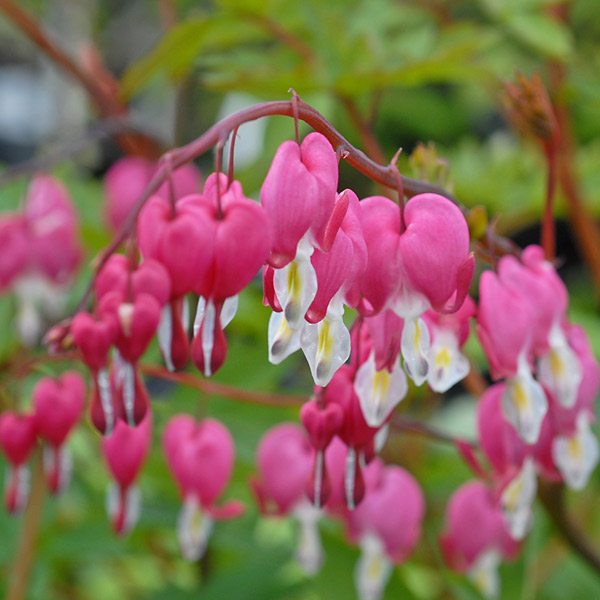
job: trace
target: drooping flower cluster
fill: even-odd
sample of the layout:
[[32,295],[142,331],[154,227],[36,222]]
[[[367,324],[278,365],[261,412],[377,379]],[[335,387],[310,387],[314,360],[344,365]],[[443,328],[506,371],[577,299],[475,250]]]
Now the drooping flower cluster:
[[[478,441],[491,466],[487,481],[469,482],[454,493],[448,508],[446,532],[441,541],[448,564],[458,571],[468,573],[484,594],[490,597],[496,596],[499,589],[498,566],[503,558],[514,558],[533,521],[532,506],[536,496],[538,475],[550,481],[562,481],[572,489],[583,489],[598,461],[598,444],[589,427],[595,419],[594,401],[600,387],[600,370],[583,329],[568,322],[566,315],[568,296],[563,283],[539,246],[530,246],[523,251],[521,261],[509,255],[500,259],[497,273],[485,272],[480,280],[480,301],[477,319],[479,337],[488,358],[493,376],[504,380],[489,387],[478,402]],[[472,523],[475,514],[481,522],[479,526],[465,528],[466,522]]]
[[[207,378],[216,373],[228,356],[225,329],[236,313],[238,295],[262,269],[264,302],[272,311],[267,332],[269,361],[277,364],[301,348],[315,383],[314,396],[300,409],[301,424],[281,424],[265,434],[257,450],[258,475],[253,487],[264,514],[293,514],[300,524],[299,562],[312,574],[324,561],[317,525],[324,513],[342,521],[348,540],[362,548],[354,576],[360,598],[380,599],[394,564],[406,560],[418,542],[424,511],[423,493],[410,474],[398,466],[386,466],[379,457],[395,409],[414,383],[442,394],[469,374],[469,360],[461,353],[476,313],[478,334],[497,382],[484,393],[478,407],[479,444],[490,464],[490,472],[458,489],[450,501],[441,547],[450,567],[471,577],[486,595],[498,591],[497,564],[514,557],[530,528],[538,475],[581,489],[598,460],[597,442],[590,432],[600,373],[583,330],[567,321],[567,290],[539,247],[527,247],[520,260],[508,255],[481,277],[478,309],[468,293],[474,271],[467,223],[459,208],[444,196],[422,193],[400,204],[380,195],[359,200],[353,190],[338,191],[337,154],[324,136],[313,132],[300,144],[290,140],[279,147],[260,193],[260,204],[246,197],[240,183],[221,173],[210,174],[201,193],[199,173],[192,167],[179,169],[144,205],[125,255],[112,254],[96,274],[93,307],[74,316],[67,330],[91,373],[90,420],[102,436],[100,448],[113,480],[106,494],[112,528],[121,535],[130,531],[138,519],[141,503],[136,481],[152,444],[152,408],[139,363],[155,336],[168,370],[182,370],[190,361]],[[235,500],[216,505],[232,475],[235,443],[223,423],[178,415],[170,419],[161,437],[164,454],[183,501],[177,527],[181,553],[190,561],[203,555],[216,520],[238,517],[244,508]],[[0,248],[16,257],[0,259],[0,291],[34,274],[62,283],[78,261],[75,218],[63,190],[48,178],[35,179],[22,212],[0,220]],[[33,391],[34,415],[0,415],[0,447],[11,464],[4,500],[11,512],[23,506],[27,492],[27,461],[38,437],[45,441],[44,462],[48,484],[54,492],[65,486],[69,467],[64,441],[83,410],[84,384],[77,374],[65,374],[59,381],[43,379]],[[116,163],[106,177],[107,218],[113,228],[120,228],[156,170],[154,163],[132,158]],[[343,318],[348,307],[358,314],[349,330]],[[189,296],[198,297],[194,319],[190,319]]]
[[[321,566],[324,559],[317,522],[326,514],[343,522],[348,540],[361,547],[361,556],[355,568],[355,581],[359,598],[376,600],[382,597],[393,564],[405,561],[411,554],[420,536],[421,523],[424,515],[424,500],[419,485],[407,471],[397,466],[386,466],[379,458],[373,457],[365,467],[362,482],[364,499],[355,510],[347,510],[345,499],[345,482],[349,450],[338,437],[333,440],[316,466],[314,446],[315,427],[310,428],[312,445],[299,427],[291,422],[274,426],[263,436],[257,451],[258,478],[252,483],[262,512],[267,515],[280,515],[292,514],[299,523],[299,541],[296,553],[297,560],[309,574],[315,573]],[[327,470],[330,474],[325,483],[327,490],[322,496],[323,504],[315,507],[315,473],[317,469]]]
[[67,191],[61,182],[47,175],[37,175],[30,184],[22,208],[19,212],[0,215],[0,294],[11,289],[18,298],[17,328],[21,339],[25,345],[31,346],[37,344],[43,331],[45,318],[53,322],[60,317],[64,308],[64,298],[66,286],[71,280],[81,258],[77,217]]
[[20,414],[9,410],[3,412],[0,416],[0,449],[10,464],[6,479],[4,498],[5,506],[9,512],[17,512],[23,508],[28,498],[30,475],[27,463],[39,439],[43,444],[43,464],[48,488],[54,494],[60,493],[69,484],[71,473],[71,458],[65,443],[68,436],[79,420],[83,411],[85,392],[85,384],[83,378],[77,372],[66,372],[58,379],[47,377],[40,379],[33,390],[32,412]]

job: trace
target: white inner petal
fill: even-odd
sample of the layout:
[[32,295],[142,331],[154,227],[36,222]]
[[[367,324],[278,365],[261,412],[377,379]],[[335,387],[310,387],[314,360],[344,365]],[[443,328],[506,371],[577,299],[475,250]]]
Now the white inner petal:
[[270,317],[268,329],[269,361],[273,364],[279,364],[286,358],[300,348],[300,339],[302,332],[301,327],[293,331],[289,328],[283,312],[273,312]]
[[575,490],[581,490],[587,485],[590,476],[599,461],[599,451],[597,439],[591,430],[587,416],[583,412],[578,415],[576,432],[572,437],[558,436],[553,440],[552,451],[554,462],[561,473],[567,486]]
[[112,395],[109,376],[106,368],[101,368],[97,374],[97,380],[100,400],[106,423],[106,428],[104,435],[109,435],[114,426],[114,415],[112,401]]
[[[220,321],[222,329],[225,329],[228,324],[232,321],[237,311],[239,303],[239,296],[235,295],[226,299],[223,304],[220,315]],[[196,336],[201,326],[202,320],[204,316],[206,308],[206,300],[201,295],[198,300],[195,318],[194,320],[193,333]]]
[[129,362],[125,362],[123,368],[123,397],[125,410],[128,424],[133,427],[136,425],[134,417],[135,387],[135,374],[133,365]]
[[181,311],[180,318],[181,316],[182,327],[185,332],[188,332],[190,321],[190,309],[188,300],[186,296],[181,298]]
[[167,368],[171,372],[175,370],[172,360],[171,349],[173,335],[172,324],[172,313],[170,304],[166,304],[161,311],[161,317],[157,332],[158,341],[159,347]]
[[212,351],[214,343],[214,337],[216,313],[216,309],[212,300],[210,298],[205,307],[202,323],[202,345],[204,360],[204,375],[209,378],[212,374],[211,367]]
[[323,468],[324,454],[323,450],[317,450],[315,457],[314,489],[314,507],[318,509],[321,508],[321,500],[323,477]]
[[[129,533],[138,522],[141,511],[141,495],[136,485],[131,485],[125,492],[124,504],[123,508],[124,512],[124,520],[122,529],[118,533],[122,535]],[[117,519],[122,507],[121,504],[123,500],[120,487],[116,482],[111,481],[107,489],[106,498],[106,511],[112,523]]]
[[562,329],[558,324],[554,324],[550,331],[549,338],[550,352],[540,359],[538,365],[538,370],[540,382],[545,385],[565,408],[572,408],[576,401],[579,387],[582,377],[582,367],[576,354],[570,346]]
[[43,451],[43,461],[44,471],[47,478],[53,478],[56,471],[58,487],[54,492],[59,494],[67,488],[72,478],[73,466],[72,456],[68,448],[64,445],[57,448],[45,444]]
[[311,370],[311,374],[316,385],[325,386],[329,383],[335,373],[346,361],[350,355],[351,339],[349,332],[343,321],[344,306],[341,297],[335,296],[329,304],[325,318],[317,324],[305,323],[300,339],[301,346]]
[[355,447],[348,447],[344,476],[344,486],[346,498],[346,503],[349,510],[354,510],[356,507],[354,501],[354,492],[356,472],[356,461],[357,459]]
[[299,524],[299,539],[295,554],[296,559],[308,575],[314,575],[319,571],[324,561],[324,556],[320,533],[318,526],[318,522],[322,515],[322,510],[314,506],[305,499],[304,499],[295,506],[293,513]]
[[199,560],[204,554],[211,534],[214,526],[214,520],[207,514],[203,510],[195,496],[188,496],[184,501],[178,517],[177,526],[178,537],[182,554],[185,559],[191,562]]
[[506,418],[516,429],[523,440],[529,444],[533,444],[537,441],[543,419],[548,409],[546,394],[540,384],[533,378],[530,368],[522,355],[519,359],[519,366],[517,375],[513,378],[507,380],[506,387],[501,400],[503,412]]
[[239,303],[239,296],[235,295],[230,297],[225,300],[220,313],[220,320],[221,326],[224,330],[228,324],[232,321],[237,311]]
[[293,330],[303,327],[305,314],[315,297],[317,290],[317,276],[310,259],[314,249],[304,237],[299,243],[296,255],[293,261],[281,269],[274,269],[273,285],[275,293],[285,315],[289,328]]
[[354,571],[354,579],[358,596],[360,600],[380,600],[383,596],[384,591],[393,570],[393,566],[385,550],[385,546],[378,536],[373,533],[367,533],[360,539],[360,547],[361,553]]
[[14,503],[12,507],[14,512],[19,512],[25,508],[29,497],[31,485],[31,473],[28,465],[25,463],[15,468],[15,467],[9,464],[5,470],[5,490],[8,491],[11,486],[14,486],[13,490],[14,496]]
[[386,423],[384,426],[379,429],[375,435],[374,440],[374,445],[375,451],[378,455],[382,451],[387,441],[390,428],[390,424]]
[[534,463],[531,457],[527,457],[524,462],[522,468],[504,489],[501,496],[501,504],[504,517],[508,525],[511,536],[516,540],[522,540],[530,530],[532,524],[533,514],[532,508],[537,492],[537,478]]
[[373,349],[367,360],[361,365],[357,371],[354,383],[354,387],[360,402],[361,409],[366,422],[370,427],[378,427],[382,425],[393,410],[408,393],[408,383],[405,374],[400,365],[399,357],[394,365],[391,373],[385,368],[376,371],[375,354]]
[[401,339],[401,349],[404,360],[404,368],[407,374],[414,382],[418,386],[422,385],[428,377],[430,356],[430,336],[428,328],[425,322],[419,317],[410,317],[405,319]]
[[473,583],[484,597],[489,598],[494,598],[498,597],[500,590],[500,581],[498,573],[498,568],[501,561],[501,556],[499,552],[493,548],[482,553],[477,559],[467,574]]
[[429,385],[433,391],[440,393],[444,393],[461,380],[470,372],[470,365],[468,359],[460,352],[458,340],[452,332],[444,329],[436,328],[435,333],[434,340],[431,346],[430,357],[430,365],[427,380]]

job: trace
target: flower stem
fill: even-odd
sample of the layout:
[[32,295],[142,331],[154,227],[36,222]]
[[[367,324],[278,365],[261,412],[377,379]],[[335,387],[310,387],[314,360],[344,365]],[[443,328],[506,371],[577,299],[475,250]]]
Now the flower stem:
[[547,179],[546,201],[542,224],[541,243],[544,250],[546,259],[549,261],[554,261],[556,251],[555,230],[555,226],[553,206],[553,201],[556,182],[556,152],[549,151],[545,153],[548,168]]
[[40,450],[35,456],[33,470],[31,491],[24,515],[18,546],[10,573],[7,592],[5,600],[25,600],[32,565],[34,559],[45,492],[42,454]]

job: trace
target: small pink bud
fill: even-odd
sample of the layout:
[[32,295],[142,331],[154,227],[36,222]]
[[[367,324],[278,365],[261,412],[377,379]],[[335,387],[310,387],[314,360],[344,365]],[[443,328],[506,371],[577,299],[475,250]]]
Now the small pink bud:
[[309,436],[312,445],[315,450],[324,450],[329,444],[331,440],[341,427],[344,417],[343,409],[337,404],[331,403],[323,407],[319,406],[318,402],[313,400],[305,403],[302,407],[300,413],[300,418]]

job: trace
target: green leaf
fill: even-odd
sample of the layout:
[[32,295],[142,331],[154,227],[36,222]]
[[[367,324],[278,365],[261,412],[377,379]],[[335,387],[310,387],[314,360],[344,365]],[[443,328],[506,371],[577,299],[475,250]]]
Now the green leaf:
[[513,15],[508,18],[506,23],[509,30],[517,39],[529,46],[533,50],[551,58],[564,60],[572,54],[573,46],[573,40],[571,32],[565,26],[549,16],[531,13]]
[[172,79],[176,81],[186,76],[194,65],[199,54],[208,48],[221,49],[262,39],[264,35],[257,26],[248,21],[237,17],[220,16],[218,17],[196,17],[180,23],[168,31],[153,50],[129,67],[121,79],[122,95],[127,99],[142,90],[149,81],[160,73],[165,73]]

